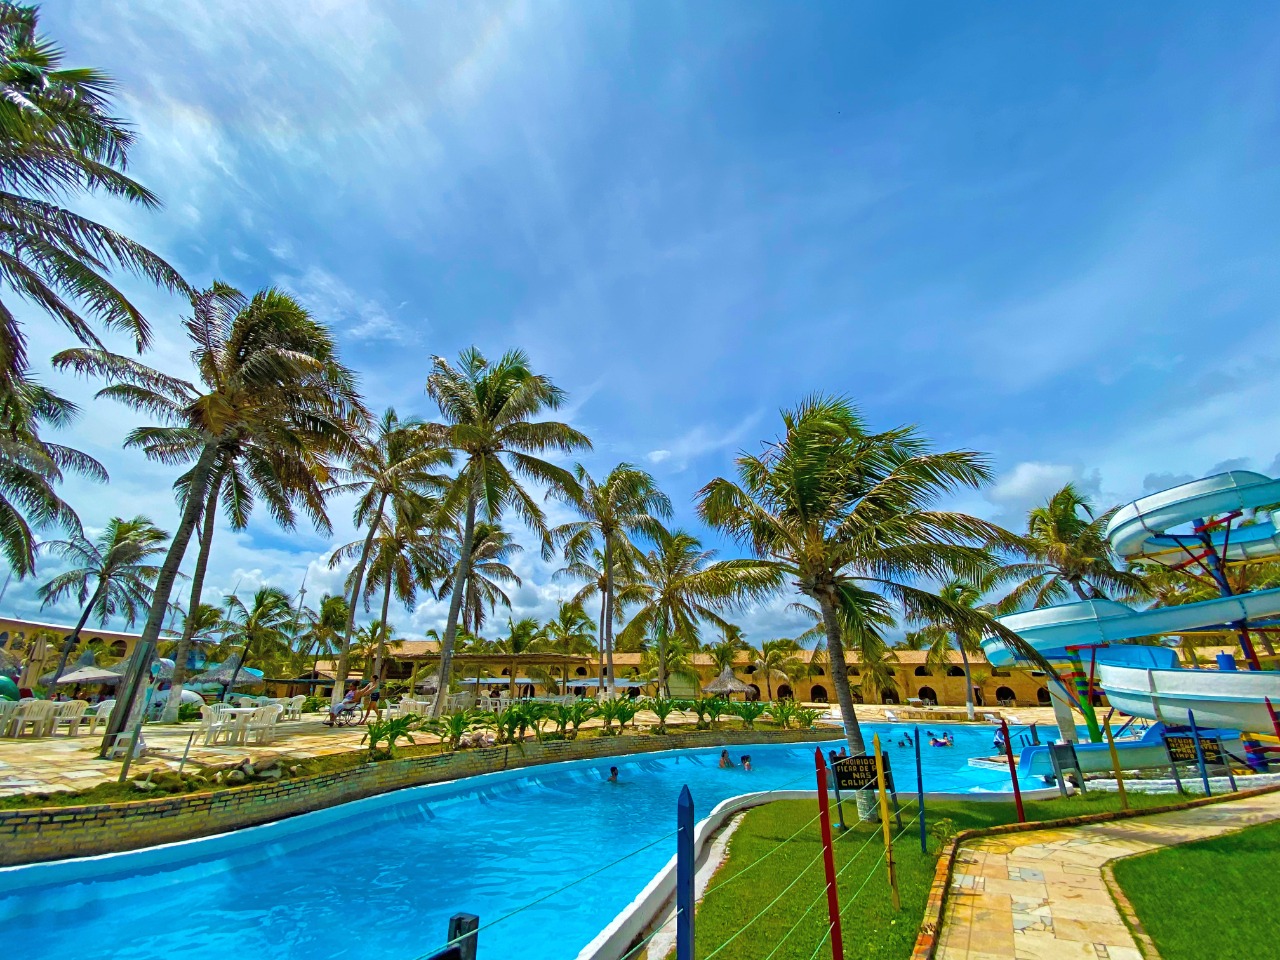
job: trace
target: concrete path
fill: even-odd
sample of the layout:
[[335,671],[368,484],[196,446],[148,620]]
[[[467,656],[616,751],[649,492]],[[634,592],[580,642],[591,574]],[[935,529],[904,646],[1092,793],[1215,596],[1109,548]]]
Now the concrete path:
[[1121,821],[981,838],[964,845],[959,851],[935,960],[1054,960],[1070,958],[1141,960],[1142,956],[1103,880],[1102,867],[1107,861],[1216,835],[1280,818],[1280,792],[1247,799]]

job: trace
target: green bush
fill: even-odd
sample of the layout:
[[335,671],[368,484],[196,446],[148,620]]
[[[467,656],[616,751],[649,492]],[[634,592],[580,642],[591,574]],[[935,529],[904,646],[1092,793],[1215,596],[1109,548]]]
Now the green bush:
[[768,708],[768,704],[760,701],[747,701],[743,702],[734,702],[729,705],[729,712],[741,719],[746,729],[754,729],[754,724],[765,712]]
[[308,695],[304,701],[302,708],[302,712],[316,712],[325,709],[330,702],[328,698],[321,697],[312,695]]
[[179,722],[185,722],[195,720],[199,720],[201,716],[201,705],[188,702],[179,703],[178,714],[177,718]]

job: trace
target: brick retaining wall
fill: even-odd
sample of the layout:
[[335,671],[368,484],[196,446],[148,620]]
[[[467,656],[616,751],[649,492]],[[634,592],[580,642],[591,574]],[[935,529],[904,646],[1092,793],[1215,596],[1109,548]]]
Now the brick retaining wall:
[[111,853],[204,836],[268,822],[403,788],[558,761],[594,759],[675,749],[727,746],[751,743],[810,742],[837,738],[840,731],[831,728],[802,731],[707,731],[663,736],[643,735],[501,746],[371,763],[333,773],[115,804],[0,810],[0,866]]

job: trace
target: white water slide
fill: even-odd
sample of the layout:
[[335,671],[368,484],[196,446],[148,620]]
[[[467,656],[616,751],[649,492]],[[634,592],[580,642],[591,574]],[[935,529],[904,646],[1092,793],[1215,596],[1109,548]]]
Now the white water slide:
[[[1146,559],[1172,566],[1189,564],[1211,552],[1227,562],[1280,557],[1280,539],[1271,507],[1280,502],[1280,480],[1248,471],[1233,471],[1181,485],[1138,500],[1116,512],[1106,531],[1113,550],[1126,559]],[[1019,634],[1050,661],[1070,659],[1069,647],[1117,642],[1141,637],[1215,630],[1230,632],[1238,625],[1280,627],[1280,588],[1142,611],[1112,600],[1088,600],[1001,617],[1000,623]],[[1097,651],[1098,679],[1112,704],[1133,715],[1183,724],[1192,710],[1198,724],[1269,733],[1273,728],[1264,697],[1280,707],[1280,673],[1167,669],[1135,663],[1127,650],[1120,647]],[[982,647],[993,667],[1008,666],[1016,660],[1014,653],[996,638],[987,638]],[[1255,523],[1242,528],[1223,522],[1198,532],[1206,519],[1255,510]]]

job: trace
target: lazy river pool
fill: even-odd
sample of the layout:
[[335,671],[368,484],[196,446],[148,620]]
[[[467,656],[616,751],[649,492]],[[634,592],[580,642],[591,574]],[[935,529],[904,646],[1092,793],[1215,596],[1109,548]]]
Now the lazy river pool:
[[[449,916],[466,910],[488,924],[543,896],[548,898],[480,932],[480,958],[518,956],[532,960],[572,958],[636,896],[674,852],[675,806],[682,784],[690,786],[698,819],[727,797],[769,789],[813,789],[813,743],[734,746],[731,755],[751,754],[754,771],[718,769],[719,747],[591,761],[575,761],[408,789],[221,836],[112,856],[0,870],[0,919],[7,938],[47,960],[81,960],[85,957],[157,960],[266,956],[276,960],[414,960],[444,945]],[[955,748],[922,748],[923,781],[928,792],[1003,792],[1011,789],[1008,773],[967,766],[969,757],[991,755],[992,728],[949,725]],[[900,792],[915,792],[915,751],[897,743],[908,725],[864,724],[866,738],[878,732],[890,756]],[[650,843],[647,848],[566,891],[564,885]],[[620,784],[605,783],[609,765],[620,767]]]

